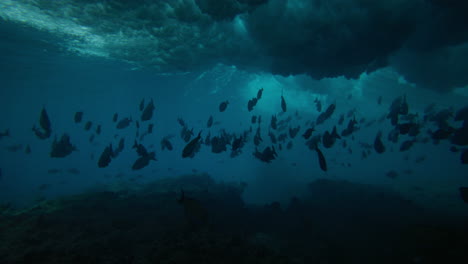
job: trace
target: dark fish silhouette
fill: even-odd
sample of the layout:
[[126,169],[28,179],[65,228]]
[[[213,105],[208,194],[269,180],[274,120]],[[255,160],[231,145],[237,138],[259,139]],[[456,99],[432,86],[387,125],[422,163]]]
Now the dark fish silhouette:
[[109,146],[105,147],[100,156],[98,162],[98,167],[101,168],[107,167],[111,161],[114,154],[112,150],[112,144],[109,144]]
[[125,118],[121,119],[117,124],[116,128],[119,129],[123,129],[129,126],[132,121],[132,120],[133,119],[125,117],[127,118]]
[[30,144],[29,146],[28,144],[25,148],[25,152],[26,154],[30,154],[31,152]]
[[172,143],[168,140],[173,136],[167,136],[162,139],[160,145],[161,143],[161,150],[163,150],[168,149],[169,151],[173,150],[173,148]]
[[132,166],[132,170],[139,170],[149,165],[149,162],[152,160],[156,161],[155,154],[155,152],[151,152],[144,156],[139,157],[134,163]]
[[10,133],[9,129],[6,129],[5,132],[0,132],[0,139],[2,139],[4,137],[10,137]]
[[413,140],[407,140],[405,141],[401,144],[400,149],[401,152],[409,150],[413,145],[415,141]]
[[277,119],[276,115],[273,115],[271,119],[271,121],[270,125],[272,129],[276,130],[277,128]]
[[331,104],[325,111],[318,116],[316,121],[316,125],[322,124],[323,123],[332,116],[336,107],[336,105],[335,104]]
[[200,131],[197,137],[191,140],[184,148],[182,153],[182,157],[184,158],[191,157],[194,155],[199,144],[199,142],[201,138],[201,131]]
[[46,110],[44,107],[41,112],[40,119],[40,125],[43,130],[47,131],[51,131],[51,123]]
[[465,149],[460,156],[461,163],[464,164],[468,164],[468,149]]
[[394,179],[398,177],[398,173],[396,171],[392,170],[388,172],[387,171],[386,176],[392,179]]
[[112,120],[114,123],[117,122],[118,118],[118,113],[114,113]]
[[210,128],[213,124],[213,116],[210,116],[207,122],[207,127]]
[[151,100],[146,107],[145,107],[141,116],[141,120],[143,121],[147,121],[151,119],[153,115],[153,112],[155,108],[154,103],[152,98]]
[[92,122],[90,121],[88,121],[85,125],[85,130],[88,131],[90,130],[92,126]]
[[79,111],[75,113],[74,117],[74,121],[75,123],[79,123],[82,122],[83,116],[83,112],[81,111]]
[[341,113],[338,123],[338,125],[342,125],[343,123],[345,118],[343,113],[342,115]]
[[257,121],[257,116],[253,115],[255,116],[252,116],[251,121],[252,124],[255,124]]
[[16,144],[14,145],[10,145],[5,147],[6,150],[10,152],[16,152],[22,149],[23,147],[23,145],[21,144]]
[[466,203],[468,203],[468,187],[460,187],[459,189],[462,200]]
[[265,89],[262,88],[260,89],[259,89],[257,93],[257,98],[256,96],[257,100],[260,100],[262,96],[263,90]]
[[379,131],[374,141],[374,148],[376,152],[380,154],[384,152],[385,152],[385,147],[381,139],[382,135],[382,133],[383,132]]
[[52,130],[51,127],[51,123],[46,110],[44,107],[41,111],[39,123],[40,124],[40,128],[38,128],[35,126],[34,125],[32,129],[36,135],[39,139],[46,139],[50,137],[51,135]]
[[277,154],[275,149],[273,148],[275,147],[267,147],[262,151],[264,152],[259,152],[257,148],[256,148],[254,153],[253,154],[256,158],[264,162],[269,163],[276,158]]
[[309,139],[312,134],[315,130],[314,128],[309,128],[309,130],[308,128],[302,136],[303,136],[305,140],[306,138],[306,140]]
[[140,103],[139,106],[139,110],[142,111],[143,111],[145,106],[145,102],[144,98],[143,98]]
[[226,109],[229,103],[229,101],[225,101],[221,103],[220,103],[219,107],[219,111],[222,112],[224,112]]
[[154,133],[153,132],[153,130],[154,124],[149,124],[148,127],[148,134]]
[[287,107],[286,102],[282,94],[281,97],[281,107],[283,112],[286,112],[287,111]]
[[101,134],[101,125],[98,125],[96,129],[96,134],[99,135]]
[[260,131],[260,127],[258,127],[256,131],[256,134],[254,136],[254,143],[256,146],[260,145],[260,143],[264,140],[262,140]]
[[275,144],[277,143],[277,140],[275,134],[270,131],[269,130],[269,134],[268,134],[272,143]]
[[463,127],[460,128],[455,130],[453,135],[451,139],[451,143],[454,144],[461,146],[465,146],[468,145],[468,122],[465,122]]
[[326,172],[327,170],[327,165],[326,160],[321,150],[317,147],[315,149],[317,153],[318,157],[319,165],[321,169],[322,170]]
[[454,120],[457,121],[463,121],[468,122],[468,106],[466,106],[459,110],[458,110],[455,116]]
[[251,112],[256,105],[258,101],[259,100],[255,97],[251,99],[248,102],[248,111]]
[[290,138],[295,138],[298,133],[300,130],[300,126],[299,126],[295,128],[289,128],[289,134]]
[[322,110],[322,105],[320,99],[319,101],[317,97],[314,102],[315,102],[316,106],[316,110],[319,112],[323,111]]
[[76,148],[71,144],[69,135],[65,133],[61,137],[58,141],[56,137],[52,143],[52,145],[50,155],[50,157],[59,158],[65,157],[72,153],[72,152],[76,150]]
[[111,154],[112,158],[116,158],[123,150],[124,148],[125,142],[124,138],[121,138],[119,142],[118,147],[114,150],[113,151]]

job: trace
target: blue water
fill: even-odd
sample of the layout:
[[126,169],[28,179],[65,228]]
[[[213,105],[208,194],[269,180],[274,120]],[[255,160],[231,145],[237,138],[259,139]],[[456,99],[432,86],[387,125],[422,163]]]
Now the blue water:
[[[465,13],[466,4],[437,1],[378,1],[226,1],[224,6],[216,1],[117,1],[16,1],[0,0],[0,133],[8,129],[11,135],[0,139],[0,203],[22,208],[41,201],[94,190],[117,190],[187,174],[207,173],[217,182],[248,183],[241,197],[246,203],[260,205],[277,201],[284,207],[292,197],[305,197],[309,191],[308,184],[318,179],[342,180],[387,187],[422,208],[439,212],[447,217],[461,219],[468,216],[468,207],[460,197],[459,188],[468,185],[468,166],[459,159],[466,146],[455,146],[448,139],[434,145],[429,132],[437,129],[433,123],[423,123],[424,109],[433,102],[437,111],[448,109],[453,113],[468,105],[468,31]],[[338,140],[332,148],[320,147],[327,159],[328,171],[320,170],[316,152],[308,148],[302,135],[319,114],[313,101],[320,99],[324,110],[331,104],[336,104],[336,109],[330,119],[315,127],[314,135],[329,131],[336,126],[340,134],[350,119],[345,113],[353,109],[356,120],[366,119],[352,136]],[[195,133],[214,136],[222,130],[239,135],[252,127],[253,131],[238,157],[230,158],[230,150],[215,155],[204,143],[193,158],[182,158],[182,150],[187,143],[181,139],[178,118],[182,118]],[[399,143],[388,142],[387,135],[393,128],[389,119],[366,126],[367,122],[388,114],[393,100],[405,94],[411,114],[417,114],[422,128],[413,147],[405,152],[399,151],[400,144],[411,136],[400,135]],[[137,142],[156,152],[157,159],[141,170],[130,169],[138,156],[132,147],[137,130],[135,122],[140,119],[139,103],[143,98],[146,103],[154,99],[155,109],[152,120],[140,123],[140,136],[153,123],[155,131]],[[281,151],[269,138],[270,120],[275,113],[281,121],[291,117],[288,127],[301,127],[297,137],[284,141]],[[279,155],[270,164],[255,159],[253,137],[259,124],[251,124],[252,115],[262,116],[260,150],[274,144]],[[63,158],[51,158],[49,154],[54,137],[59,137],[67,132],[77,150]],[[116,147],[120,138],[125,138],[125,149],[105,168],[98,168],[98,159],[105,147],[111,143]],[[30,129],[38,125],[41,108],[47,109],[52,125],[52,136],[45,140],[38,139]],[[378,154],[371,146],[369,157],[362,158],[363,143],[372,144],[378,131],[382,131],[386,153]],[[132,117],[133,121],[128,128],[118,130],[112,119],[115,112],[121,117]],[[263,87],[263,95],[252,112],[247,111],[247,103]],[[174,150],[161,150],[160,141],[170,134]],[[84,111],[83,121],[77,125],[72,118],[77,111]],[[289,107],[286,113],[281,113],[281,94]],[[449,120],[450,127],[459,128],[463,122],[453,120],[453,115]],[[218,111],[219,104],[228,99],[229,104],[225,112]],[[206,122],[211,115],[216,125],[207,129]],[[84,131],[86,121],[94,123],[90,131]],[[399,175],[395,178],[388,177],[387,173],[393,170]],[[346,117],[342,125],[337,125],[341,113]],[[97,125],[103,126],[101,135],[95,133]],[[68,172],[73,168],[79,170],[79,174]],[[293,145],[291,149],[285,149],[290,140]],[[15,152],[8,149],[21,144]],[[30,146],[31,153],[25,153],[26,146]],[[449,151],[453,145],[459,152]],[[382,105],[376,102],[382,95]],[[348,147],[341,147],[345,139]],[[95,134],[94,142],[88,139]]]

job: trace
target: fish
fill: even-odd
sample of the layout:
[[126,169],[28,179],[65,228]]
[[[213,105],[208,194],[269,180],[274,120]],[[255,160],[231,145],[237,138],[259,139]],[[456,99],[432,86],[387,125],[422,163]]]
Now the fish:
[[275,134],[270,131],[269,130],[269,134],[268,134],[272,143],[275,144],[277,143],[277,140]]
[[114,113],[112,120],[114,123],[117,122],[118,118],[118,113]]
[[57,174],[61,172],[61,170],[59,169],[50,169],[46,172],[49,174]]
[[277,128],[277,119],[276,115],[273,115],[271,119],[270,125],[272,129],[276,130]]
[[253,154],[256,158],[266,163],[269,163],[276,158],[277,154],[275,148],[273,147],[267,147],[261,152],[260,153],[256,147],[254,154],[253,152]]
[[331,104],[326,110],[317,117],[316,124],[317,125],[324,123],[325,121],[331,117],[334,112],[335,108],[336,110],[336,106],[335,104]]
[[106,146],[100,156],[98,162],[98,167],[101,168],[107,167],[110,163],[114,154],[112,148],[112,144],[109,144],[109,146]]
[[293,142],[291,141],[289,141],[286,147],[288,150],[292,149],[293,145]]
[[83,114],[85,114],[81,111],[79,111],[75,113],[74,118],[74,122],[77,123],[81,123],[83,118]]
[[155,154],[155,152],[150,152],[152,153],[147,153],[147,155],[141,156],[136,160],[132,166],[132,170],[139,170],[149,165],[149,162],[152,160],[156,161]]
[[226,109],[229,103],[230,102],[226,100],[226,101],[220,103],[219,107],[219,111],[222,112],[224,112]]
[[25,152],[26,154],[30,154],[31,153],[31,149],[29,143],[25,148]]
[[149,124],[148,126],[147,133],[150,134],[154,131],[153,130],[154,124]]
[[286,102],[282,94],[281,97],[281,107],[283,112],[286,112],[287,111],[287,107]]
[[76,175],[80,174],[80,170],[79,170],[75,168],[71,168],[67,170],[68,173]]
[[413,140],[407,140],[403,142],[400,147],[400,152],[402,152],[410,149],[413,145],[415,141]]
[[0,132],[0,139],[2,139],[4,137],[10,137],[10,130],[8,129],[6,129],[5,132]]
[[295,128],[289,128],[289,134],[290,138],[295,138],[298,133],[300,130],[300,126],[299,126]]
[[432,139],[435,140],[442,140],[450,138],[450,137],[455,131],[455,129],[450,127],[446,128],[448,129],[444,129],[440,128],[437,130],[431,133],[430,134]]
[[184,148],[182,154],[182,158],[192,157],[195,153],[200,140],[202,131],[200,131],[197,137],[191,140]]
[[204,144],[208,146],[212,145],[211,144],[211,133],[209,132],[205,138],[204,140]]
[[255,116],[252,116],[251,121],[252,124],[255,124],[257,121],[257,116],[253,115]]
[[317,154],[320,168],[321,168],[321,170],[326,172],[327,170],[327,165],[326,160],[321,150],[317,147],[315,147],[315,150]]
[[256,133],[254,137],[254,144],[257,146],[263,141],[261,137],[260,128],[259,126],[256,131]]
[[322,105],[320,99],[319,101],[317,97],[314,102],[315,102],[316,106],[316,108],[317,112],[321,112],[322,110]]
[[39,123],[40,124],[40,128],[38,128],[35,126],[33,126],[32,130],[39,139],[46,139],[50,137],[52,132],[50,119],[49,118],[47,112],[45,108],[44,107],[41,111]]
[[123,150],[124,148],[125,142],[124,138],[121,138],[118,144],[118,147],[114,150],[113,150],[111,154],[112,158],[116,158]]
[[468,164],[468,149],[465,149],[460,156],[461,163],[464,164]]
[[338,125],[342,125],[343,123],[345,118],[343,113],[342,115],[341,113],[338,123]]
[[40,119],[40,125],[43,130],[47,131],[51,131],[51,123],[46,110],[44,107],[41,112]]
[[215,136],[211,138],[211,151],[214,153],[219,153],[223,152],[227,150],[227,147],[226,147],[229,142],[226,137],[222,136]]
[[259,100],[255,97],[251,99],[248,102],[247,107],[249,112],[251,112],[256,105],[258,101]]
[[456,112],[454,119],[456,121],[463,121],[468,122],[468,106],[465,106]]
[[119,129],[123,129],[129,126],[132,121],[132,119],[127,117],[122,119],[117,123],[117,124],[116,128]]
[[451,139],[451,143],[457,145],[462,146],[464,146],[468,145],[468,121],[467,123],[466,121],[464,126],[460,128],[455,130]]
[[148,104],[144,109],[141,116],[141,121],[147,121],[151,119],[155,108],[154,103],[152,98],[151,100]]
[[167,136],[163,138],[160,143],[161,145],[161,150],[163,150],[168,149],[169,151],[173,150],[173,148],[172,143],[168,140],[173,136]]
[[386,176],[392,179],[394,179],[398,177],[398,173],[396,171],[392,170],[390,172],[389,170],[386,174]]
[[139,110],[142,111],[144,110],[145,106],[145,102],[144,97],[140,102],[139,106]]
[[213,124],[213,116],[210,116],[207,122],[207,127],[210,128]]
[[92,126],[92,122],[90,121],[88,121],[85,125],[85,130],[88,131],[90,130]]
[[379,96],[377,100],[378,105],[381,105],[382,103],[382,96]]
[[189,142],[193,134],[193,127],[190,131],[188,128],[189,127],[184,126],[181,131],[181,137],[185,142]]
[[64,133],[58,141],[56,137],[52,143],[50,155],[50,157],[57,158],[62,158],[67,156],[71,154],[72,152],[77,150],[75,146],[74,147],[70,141],[70,137],[68,134]]
[[101,134],[101,125],[98,125],[96,129],[96,134],[99,135]]
[[257,100],[260,100],[262,96],[263,90],[265,89],[262,88],[260,89],[259,89],[257,93],[257,98],[256,96]]
[[376,152],[380,154],[384,152],[385,152],[385,147],[381,139],[382,135],[382,133],[383,132],[379,131],[376,136],[376,137],[374,141],[374,148]]
[[312,134],[315,130],[314,128],[308,128],[302,136],[303,136],[303,138],[307,140],[308,139],[309,139]]
[[350,135],[354,132],[358,130],[358,127],[356,127],[357,123],[356,119],[354,117],[351,121],[350,119],[347,126],[347,128],[342,131],[341,136],[342,136],[346,137]]
[[468,187],[460,187],[459,189],[460,195],[463,201],[468,204]]

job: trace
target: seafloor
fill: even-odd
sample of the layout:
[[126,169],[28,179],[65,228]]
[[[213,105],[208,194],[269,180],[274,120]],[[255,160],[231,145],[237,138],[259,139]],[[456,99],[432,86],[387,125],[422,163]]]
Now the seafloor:
[[[147,185],[96,189],[85,194],[44,201],[30,208],[20,209],[5,205],[0,208],[0,264],[19,263],[228,263],[422,263],[468,263],[468,230],[464,219],[453,219],[419,207],[391,191],[378,187],[341,181],[318,180],[310,184],[310,194],[306,197],[292,199],[289,205],[274,203],[262,206],[246,205],[241,198],[244,184],[215,183],[209,175],[189,175],[171,179],[163,179]],[[182,189],[185,196],[181,200]]]

